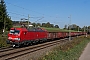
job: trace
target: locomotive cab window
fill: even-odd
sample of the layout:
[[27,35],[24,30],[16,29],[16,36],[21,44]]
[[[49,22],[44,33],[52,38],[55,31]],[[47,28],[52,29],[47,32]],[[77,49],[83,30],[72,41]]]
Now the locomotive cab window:
[[19,34],[21,32],[18,30],[10,30],[10,34]]

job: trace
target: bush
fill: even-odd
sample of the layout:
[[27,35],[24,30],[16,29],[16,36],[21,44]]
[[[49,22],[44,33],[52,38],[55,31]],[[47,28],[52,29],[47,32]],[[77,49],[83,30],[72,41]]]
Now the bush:
[[2,35],[0,35],[0,47],[5,47],[10,46],[6,43],[7,37],[7,36],[2,37]]

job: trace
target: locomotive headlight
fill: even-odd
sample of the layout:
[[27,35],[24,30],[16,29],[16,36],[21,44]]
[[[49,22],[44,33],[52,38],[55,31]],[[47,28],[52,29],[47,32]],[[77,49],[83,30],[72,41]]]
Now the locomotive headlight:
[[14,38],[14,40],[18,40],[19,42],[20,38]]

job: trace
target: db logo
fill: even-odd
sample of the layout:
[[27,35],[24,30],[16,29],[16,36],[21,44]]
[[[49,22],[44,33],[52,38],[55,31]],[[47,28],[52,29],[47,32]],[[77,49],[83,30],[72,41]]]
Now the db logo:
[[12,39],[10,36],[8,39]]

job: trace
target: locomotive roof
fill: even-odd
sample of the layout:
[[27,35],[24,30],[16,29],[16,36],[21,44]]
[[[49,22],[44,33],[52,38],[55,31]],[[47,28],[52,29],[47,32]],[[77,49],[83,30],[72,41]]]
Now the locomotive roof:
[[40,28],[11,28],[11,30],[15,30],[26,31],[40,31],[41,32],[46,31],[44,29]]
[[25,28],[11,28],[11,30],[15,30],[14,29],[18,30],[27,31],[27,29]]
[[46,31],[40,28],[27,28],[28,31]]

